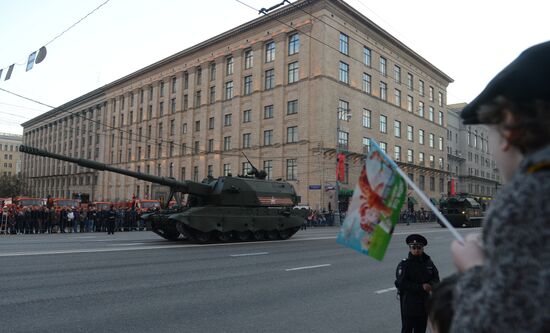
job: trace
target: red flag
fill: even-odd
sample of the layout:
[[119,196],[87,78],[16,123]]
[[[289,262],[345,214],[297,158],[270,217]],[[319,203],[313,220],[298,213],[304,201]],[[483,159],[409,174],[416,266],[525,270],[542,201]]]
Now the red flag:
[[345,179],[345,164],[344,166],[345,160],[345,154],[341,153],[340,152],[337,156],[337,166],[336,175],[337,181],[344,181]]

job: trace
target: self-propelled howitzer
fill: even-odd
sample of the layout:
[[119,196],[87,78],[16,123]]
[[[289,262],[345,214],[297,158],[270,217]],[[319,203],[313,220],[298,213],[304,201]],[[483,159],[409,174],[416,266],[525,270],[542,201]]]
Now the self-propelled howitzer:
[[[174,197],[178,200],[178,205],[171,209],[164,208],[156,212],[146,214],[141,217],[150,222],[153,231],[164,238],[170,240],[187,239],[199,242],[242,240],[264,240],[287,239],[297,232],[303,223],[306,214],[305,210],[292,208],[301,200],[290,183],[283,181],[265,180],[265,173],[254,168],[251,177],[246,175],[235,177],[227,176],[216,178],[209,177],[201,183],[187,180],[179,181],[172,178],[156,176],[113,167],[106,164],[84,159],[68,157],[32,147],[21,145],[19,150],[26,153],[71,162],[87,168],[116,173],[170,187],[170,194],[167,203]],[[188,194],[186,206],[181,206],[181,194]]]

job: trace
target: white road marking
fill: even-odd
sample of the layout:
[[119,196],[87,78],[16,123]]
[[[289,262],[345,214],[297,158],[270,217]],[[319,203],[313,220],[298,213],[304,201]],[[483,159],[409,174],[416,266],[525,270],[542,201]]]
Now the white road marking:
[[97,238],[97,236],[82,236],[78,237],[73,237],[76,239],[90,239]]
[[107,244],[110,246],[131,246],[140,245],[147,244],[145,243],[120,243],[118,244]]
[[390,288],[378,290],[373,293],[378,294],[380,294],[385,293],[391,291],[395,291],[396,289],[396,287],[392,287]]
[[324,267],[331,266],[331,264],[320,264],[322,265],[309,266],[299,267],[295,268],[285,269],[285,271],[294,271],[299,270],[310,269]]
[[235,254],[229,255],[232,257],[239,257],[248,256],[265,255],[269,253],[267,252],[258,252],[256,253],[249,253],[239,254]]

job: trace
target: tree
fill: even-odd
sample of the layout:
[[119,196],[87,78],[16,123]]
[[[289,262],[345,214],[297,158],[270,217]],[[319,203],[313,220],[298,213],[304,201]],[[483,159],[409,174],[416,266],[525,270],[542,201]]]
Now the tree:
[[5,175],[0,177],[0,197],[15,197],[20,195],[24,195],[26,191],[26,182],[24,178],[20,175],[14,176],[16,175]]

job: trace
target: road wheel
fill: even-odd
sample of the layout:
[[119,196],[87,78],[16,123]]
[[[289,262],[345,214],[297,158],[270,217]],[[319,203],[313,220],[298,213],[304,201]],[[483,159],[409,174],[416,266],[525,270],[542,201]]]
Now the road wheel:
[[230,232],[222,232],[218,233],[218,240],[220,240],[222,242],[229,242],[231,240],[231,236],[232,236]]
[[271,230],[267,232],[267,238],[270,240],[277,240],[279,237],[279,233],[275,230]]
[[253,236],[256,241],[260,241],[265,239],[265,232],[262,230],[258,230],[253,233]]
[[193,232],[195,240],[199,243],[205,243],[209,242],[212,237],[212,233],[208,232],[196,231]]
[[279,238],[283,240],[289,239],[292,234],[290,230],[288,229],[284,229],[279,231]]
[[242,231],[237,233],[237,238],[241,241],[247,241],[251,239],[252,233],[249,231]]

